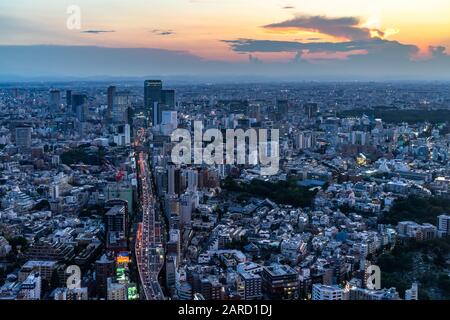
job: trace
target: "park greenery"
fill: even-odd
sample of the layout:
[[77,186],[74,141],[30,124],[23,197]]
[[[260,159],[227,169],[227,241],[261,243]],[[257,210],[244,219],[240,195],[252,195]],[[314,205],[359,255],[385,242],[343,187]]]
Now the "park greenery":
[[98,147],[91,148],[91,145],[85,144],[77,147],[78,148],[71,149],[65,152],[61,156],[61,160],[63,164],[70,165],[77,164],[96,165],[100,165],[104,162],[105,150],[103,147]]
[[430,299],[450,299],[450,278],[448,274],[448,266],[446,262],[450,253],[450,238],[444,238],[421,242],[415,241],[409,241],[405,243],[397,245],[392,251],[384,253],[378,257],[376,262],[381,270],[381,283],[384,288],[396,287],[400,294],[403,295],[405,290],[411,287],[411,283],[415,281],[419,283],[419,299],[423,300]]
[[429,223],[436,224],[437,220],[437,216],[450,212],[450,199],[439,197],[430,197],[426,198],[414,196],[409,196],[408,198],[396,200],[390,211],[380,218],[379,223],[396,225],[398,222],[407,220],[410,221],[414,221],[418,223]]
[[310,207],[317,191],[311,191],[309,188],[298,186],[296,179],[290,179],[287,181],[271,182],[254,179],[249,183],[238,182],[231,177],[227,177],[221,186],[228,191],[240,193],[241,198],[243,196],[248,198],[253,197],[267,198],[279,204],[291,205],[295,207]]

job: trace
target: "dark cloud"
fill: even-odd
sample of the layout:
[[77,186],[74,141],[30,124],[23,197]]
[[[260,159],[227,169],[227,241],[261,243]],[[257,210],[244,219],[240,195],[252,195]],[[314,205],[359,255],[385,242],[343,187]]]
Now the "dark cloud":
[[158,35],[163,36],[167,36],[175,34],[175,32],[171,30],[163,30],[156,29],[152,30],[152,33]]
[[446,53],[446,48],[442,46],[429,46],[429,52],[431,53],[432,57],[437,58],[448,57],[448,55]]
[[296,7],[292,6],[284,6],[283,9],[293,9]]
[[81,33],[92,34],[96,34],[109,33],[113,33],[117,31],[113,30],[109,30],[93,29],[89,29],[91,30],[87,30],[81,31]]
[[402,44],[396,41],[391,41],[374,38],[375,39],[340,42],[307,42],[285,41],[261,40],[248,39],[224,40],[224,42],[229,43],[233,51],[238,52],[252,53],[261,52],[271,53],[280,52],[297,52],[305,50],[315,53],[318,52],[349,52],[357,50],[365,50],[369,53],[383,53],[390,52],[403,57],[408,58],[412,55],[418,53],[418,48],[413,45],[408,45]]
[[[371,33],[369,29],[360,27],[360,18],[352,17],[329,18],[324,16],[298,16],[292,19],[277,23],[270,24],[262,27],[269,29],[283,29],[290,28],[321,33],[337,37],[343,37],[352,40],[362,40],[371,38]],[[379,30],[375,30],[381,37],[384,33]]]

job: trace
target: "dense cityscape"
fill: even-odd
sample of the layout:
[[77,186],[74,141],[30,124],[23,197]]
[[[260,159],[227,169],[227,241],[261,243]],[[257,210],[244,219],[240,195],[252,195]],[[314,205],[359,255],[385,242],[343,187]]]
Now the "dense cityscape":
[[[189,84],[157,80],[117,82],[3,83],[0,88],[0,300],[429,300],[450,299],[450,85],[445,82],[330,82]],[[213,163],[175,163],[171,154],[176,144],[171,135],[178,129],[186,129],[194,135],[194,122],[203,123],[203,133],[209,129],[230,130],[279,129],[279,167],[275,175],[263,175],[263,164]],[[374,268],[381,270],[374,282],[370,271]]]

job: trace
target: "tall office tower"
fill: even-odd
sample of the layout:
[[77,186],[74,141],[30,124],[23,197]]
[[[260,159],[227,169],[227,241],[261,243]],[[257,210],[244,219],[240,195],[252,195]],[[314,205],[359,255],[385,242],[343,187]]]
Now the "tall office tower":
[[61,103],[61,92],[58,90],[51,90],[50,93],[50,100],[49,98],[50,110],[53,111],[58,111]]
[[65,110],[71,110],[72,102],[72,91],[70,90],[66,90],[66,105],[67,109]]
[[87,104],[76,105],[76,118],[77,118],[79,122],[84,123],[87,121],[88,113],[89,112]]
[[310,119],[316,117],[318,112],[318,107],[317,103],[307,103],[303,105],[304,113],[305,113],[308,119]]
[[86,122],[88,113],[87,96],[84,94],[72,94],[72,113],[75,114],[79,122]]
[[125,141],[125,145],[129,145],[131,142],[131,128],[129,124],[125,124],[124,127],[124,133]]
[[161,93],[161,103],[167,108],[172,110],[175,109],[175,90],[162,90]]
[[72,113],[76,114],[76,110],[77,106],[86,104],[87,102],[87,97],[85,94],[75,93],[76,94],[71,94],[71,99]]
[[95,273],[96,281],[97,295],[102,298],[105,298],[107,293],[107,279],[114,276],[115,272],[114,267],[115,269],[115,262],[111,257],[110,259],[105,253],[100,259],[95,262]]
[[316,142],[316,138],[314,132],[310,131],[300,131],[302,132],[298,132],[298,133],[295,140],[295,147],[298,151],[299,150],[307,149],[315,147]]
[[112,112],[114,99],[114,96],[116,92],[116,86],[109,86],[107,89],[107,107],[108,105],[107,116],[108,120],[110,120],[112,116]]
[[334,286],[319,284],[313,284],[312,293],[312,300],[343,300],[344,298],[344,293],[343,289],[338,286]]
[[129,109],[131,105],[130,94],[128,91],[120,91],[122,92],[117,92],[113,95],[113,99],[111,113],[111,120],[115,123],[128,123],[128,109]]
[[162,103],[161,90],[162,92],[162,81],[160,80],[146,80],[144,83],[144,105],[146,112],[150,115],[152,122],[153,125],[154,123],[154,113],[153,108],[154,110],[155,103]]
[[161,110],[163,106],[162,104],[158,102],[154,102],[152,112],[152,117],[151,117],[153,126],[154,125],[157,125],[161,123]]
[[15,129],[15,139],[16,145],[20,148],[30,148],[31,146],[31,134],[32,130],[31,126],[27,126],[23,125],[24,126],[17,126]]
[[289,109],[288,106],[289,105],[288,100],[277,100],[276,103],[276,111],[277,119],[279,120],[287,118]]

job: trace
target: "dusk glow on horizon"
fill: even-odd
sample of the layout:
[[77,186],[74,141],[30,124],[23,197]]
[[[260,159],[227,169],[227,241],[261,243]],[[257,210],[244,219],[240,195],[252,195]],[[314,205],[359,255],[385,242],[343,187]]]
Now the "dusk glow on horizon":
[[[285,63],[300,60],[310,63],[336,62],[363,58],[371,54],[386,55],[385,60],[392,60],[392,56],[398,57],[400,53],[408,61],[429,61],[437,54],[447,57],[446,51],[450,46],[450,2],[442,0],[391,1],[387,0],[344,0],[340,1],[320,0],[307,2],[295,0],[149,0],[111,1],[67,0],[57,1],[43,0],[39,1],[20,0],[12,2],[1,2],[0,7],[0,46],[27,45],[58,45],[95,46],[111,48],[143,48],[162,49],[195,57],[200,60],[221,63]],[[73,5],[80,7],[81,29],[75,30],[66,29],[67,8]]]

